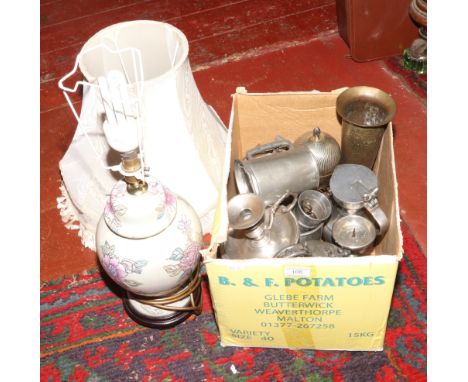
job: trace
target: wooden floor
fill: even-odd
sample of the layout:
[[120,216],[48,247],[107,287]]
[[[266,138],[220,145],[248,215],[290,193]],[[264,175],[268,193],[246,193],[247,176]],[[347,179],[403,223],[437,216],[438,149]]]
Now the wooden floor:
[[58,163],[70,143],[76,123],[57,85],[58,79],[71,69],[76,55],[85,41],[102,28],[121,21],[143,19],[150,19],[169,22],[184,31],[191,47],[189,57],[197,85],[205,101],[213,106],[227,125],[231,102],[231,95],[239,85],[253,92],[262,92],[317,89],[327,91],[346,86],[361,85],[376,86],[392,94],[397,103],[398,111],[394,120],[396,161],[402,217],[425,253],[426,249],[426,100],[412,91],[405,81],[389,69],[385,60],[357,63],[348,58],[348,49],[337,33],[335,0],[244,0],[240,1],[202,0],[193,1],[173,0],[160,1],[148,0],[41,0],[41,66],[40,70],[41,118],[41,280],[48,280],[80,272],[97,265],[94,252],[83,248],[76,232],[64,229],[56,206],[56,199],[59,195],[60,177]]

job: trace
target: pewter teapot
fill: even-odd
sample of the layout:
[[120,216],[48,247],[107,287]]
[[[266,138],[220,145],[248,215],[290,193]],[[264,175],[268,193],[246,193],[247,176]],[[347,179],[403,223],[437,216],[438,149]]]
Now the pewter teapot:
[[[299,238],[299,228],[296,219],[291,211],[296,202],[296,196],[289,193],[284,194],[272,205],[266,204],[263,199],[252,193],[235,195],[228,203],[229,230],[227,239],[222,250],[222,257],[228,259],[272,258],[282,249],[298,242]],[[289,205],[282,204],[289,198],[293,198]]]

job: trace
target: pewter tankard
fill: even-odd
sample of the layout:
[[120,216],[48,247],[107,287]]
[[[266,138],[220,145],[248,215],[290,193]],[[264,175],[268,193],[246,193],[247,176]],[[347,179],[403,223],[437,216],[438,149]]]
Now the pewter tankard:
[[388,94],[377,88],[365,86],[356,86],[343,91],[338,97],[336,103],[336,111],[342,120],[342,133],[341,150],[342,154],[341,163],[345,163],[360,164],[372,169],[379,150],[383,135],[388,124],[394,117],[396,110],[396,105],[392,97]]
[[263,198],[267,203],[273,201],[286,192],[299,193],[305,190],[318,188],[320,180],[319,169],[315,158],[308,148],[304,145],[294,147],[291,142],[281,137],[277,137],[273,142],[258,146],[248,151],[244,160],[238,160],[234,161],[234,174],[236,183],[239,193],[253,193]]

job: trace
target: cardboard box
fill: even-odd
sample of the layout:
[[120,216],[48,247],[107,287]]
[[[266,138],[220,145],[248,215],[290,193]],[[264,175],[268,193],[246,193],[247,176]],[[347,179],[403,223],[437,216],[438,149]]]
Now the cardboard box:
[[340,143],[341,139],[341,126],[335,111],[336,98],[343,89],[328,93],[307,92],[250,94],[240,87],[233,97],[233,101],[228,142],[232,141],[225,163],[225,178],[227,185],[222,191],[212,235],[211,247],[204,253],[212,300],[223,346],[296,348],[343,350],[382,350],[393,289],[399,261],[402,257],[402,245],[391,125],[387,128],[374,169],[379,181],[379,201],[389,220],[389,228],[384,238],[375,248],[370,256],[347,258],[311,258],[228,260],[216,258],[216,251],[220,243],[226,240],[228,223],[227,218],[227,202],[236,192],[232,169],[234,159],[243,159],[246,151],[260,143],[271,142],[278,134],[292,141],[303,133],[317,126],[329,133]]

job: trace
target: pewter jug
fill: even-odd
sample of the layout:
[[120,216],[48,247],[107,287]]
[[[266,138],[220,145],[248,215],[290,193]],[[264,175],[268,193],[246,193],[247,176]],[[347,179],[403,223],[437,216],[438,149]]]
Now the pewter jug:
[[296,147],[293,146],[291,142],[278,136],[275,141],[263,145],[259,145],[248,151],[244,160],[238,160],[234,161],[234,172],[235,180],[239,193],[253,193],[261,197],[267,202],[273,202],[287,191],[294,193],[299,193],[305,190],[318,188],[320,179],[319,169],[315,158],[308,148],[304,145]]
[[318,126],[312,130],[300,136],[294,143],[295,146],[305,145],[313,154],[319,168],[320,180],[320,186],[324,186],[328,185],[329,180],[335,167],[340,162],[341,156],[341,151],[338,143],[330,134],[323,132]]
[[299,230],[297,222],[291,210],[296,201],[295,196],[288,206],[282,204],[290,195],[288,192],[281,197],[272,205],[266,205],[263,199],[253,193],[236,195],[228,202],[228,210],[229,228],[228,237],[224,245],[222,257],[229,259],[273,258],[277,252],[290,245],[297,243],[299,238]]

